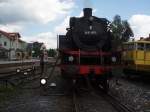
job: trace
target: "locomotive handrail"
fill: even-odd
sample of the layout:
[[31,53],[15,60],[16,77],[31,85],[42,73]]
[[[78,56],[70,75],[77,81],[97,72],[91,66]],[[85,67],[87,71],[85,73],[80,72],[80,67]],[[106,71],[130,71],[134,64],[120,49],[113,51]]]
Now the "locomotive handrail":
[[[94,56],[99,55],[106,56],[107,55],[111,55],[113,53],[109,52],[98,51],[92,52],[84,51],[80,51],[80,55],[86,55],[90,56],[88,55],[92,56],[96,55]],[[79,51],[78,50],[76,51],[64,50],[63,52],[68,54],[73,55],[79,56]]]

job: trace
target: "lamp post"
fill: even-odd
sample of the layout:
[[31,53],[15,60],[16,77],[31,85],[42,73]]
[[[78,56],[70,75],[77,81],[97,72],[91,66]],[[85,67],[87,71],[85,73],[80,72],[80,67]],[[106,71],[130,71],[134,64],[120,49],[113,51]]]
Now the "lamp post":
[[31,60],[33,60],[33,55],[35,52],[33,49],[33,43],[36,41],[30,41],[32,45],[31,48]]
[[31,56],[32,61],[33,59],[33,55],[35,52],[32,47]]

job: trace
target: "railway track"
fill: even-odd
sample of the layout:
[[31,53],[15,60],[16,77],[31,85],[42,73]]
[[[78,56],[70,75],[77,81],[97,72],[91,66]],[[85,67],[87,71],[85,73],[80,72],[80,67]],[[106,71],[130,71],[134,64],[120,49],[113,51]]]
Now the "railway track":
[[72,112],[80,112],[80,109],[79,105],[77,101],[77,97],[75,91],[73,91],[73,107]]
[[29,81],[31,81],[35,79],[40,77],[40,73],[41,74],[39,61],[37,62],[32,62],[18,63],[20,62],[14,63],[8,63],[0,64],[1,68],[0,69],[0,80],[1,84],[5,84],[7,86],[9,84],[13,86],[17,86]]
[[32,62],[19,62],[13,63],[9,62],[11,63],[6,63],[0,64],[0,80],[7,79],[5,78],[13,77],[19,75],[21,75],[26,72],[31,72],[31,71],[39,69],[40,65],[39,62],[34,62],[30,61]]
[[[105,98],[105,99],[109,101],[113,106],[114,107],[119,111],[117,112],[137,112],[135,110],[128,106],[124,104],[123,104],[119,101],[113,96],[111,94],[107,94]],[[117,106],[116,107],[116,105],[117,105]]]
[[[76,93],[74,93],[73,96],[73,103],[72,112],[135,112],[119,102],[111,96],[110,95],[106,95],[105,97],[104,97],[100,95],[90,94],[89,96],[87,95],[83,96],[87,98],[85,98],[78,97]],[[90,97],[92,98],[89,98]],[[84,102],[83,100],[84,99]],[[107,96],[107,98],[106,97]]]
[[136,112],[133,108],[128,105],[126,105],[121,102],[114,96],[109,92],[107,93],[104,92],[99,90],[95,90],[94,92],[94,96],[95,95],[98,97],[102,97],[114,107],[117,111],[118,112]]
[[113,96],[109,93],[107,94],[104,92],[100,90],[93,88],[94,89],[90,89],[90,90],[83,93],[84,92],[80,93],[77,93],[75,89],[73,92],[73,97],[72,95],[73,101],[73,103],[72,112],[136,112],[135,110],[128,106],[123,104]]
[[[120,102],[114,97],[110,94],[105,94],[104,92],[94,89],[94,86],[92,89],[92,84],[91,86],[90,83],[88,83],[88,86],[90,85],[88,93],[87,91],[86,94],[78,93],[77,93],[76,89],[78,88],[73,88],[72,95],[72,110],[70,111],[75,112],[92,112],[90,111],[95,112],[135,112],[134,110],[128,107]],[[55,66],[53,69],[53,66],[48,75],[49,76],[46,76],[48,80],[52,79],[54,76],[53,72],[55,71]],[[49,93],[50,96],[62,96],[67,97],[67,95],[63,94],[57,94],[53,93],[51,94]],[[53,65],[57,64],[57,60],[56,63]],[[87,108],[89,109],[86,109]]]

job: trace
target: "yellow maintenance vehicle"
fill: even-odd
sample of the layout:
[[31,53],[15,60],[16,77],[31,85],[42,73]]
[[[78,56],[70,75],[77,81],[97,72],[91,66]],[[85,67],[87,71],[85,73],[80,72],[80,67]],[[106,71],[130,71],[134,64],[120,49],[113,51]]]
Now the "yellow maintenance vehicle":
[[129,76],[130,75],[134,74],[143,75],[150,75],[150,40],[146,39],[141,39],[137,41],[125,42],[123,45],[122,57],[123,69],[124,73]]

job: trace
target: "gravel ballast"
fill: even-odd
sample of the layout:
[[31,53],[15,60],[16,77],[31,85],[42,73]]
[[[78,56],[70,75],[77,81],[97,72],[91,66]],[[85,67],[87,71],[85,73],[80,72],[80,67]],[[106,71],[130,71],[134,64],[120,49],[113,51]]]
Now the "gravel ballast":
[[130,107],[131,107],[137,111],[138,112],[150,112],[150,86],[148,87],[149,86],[145,84],[145,88],[142,83],[141,87],[138,83],[132,83],[132,81],[129,81],[125,79],[121,78],[119,78],[119,82],[117,85],[116,80],[115,78],[114,78],[110,80],[110,90],[111,94],[112,94],[118,98],[118,100],[119,100]]

